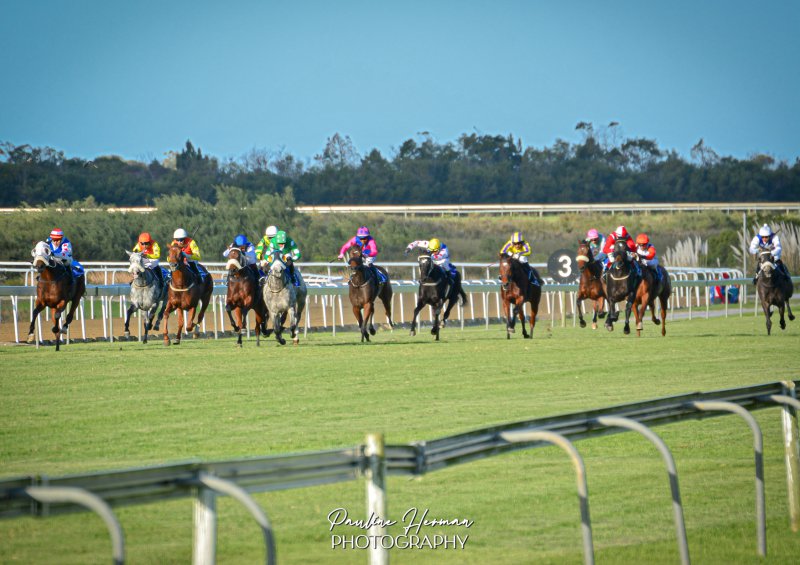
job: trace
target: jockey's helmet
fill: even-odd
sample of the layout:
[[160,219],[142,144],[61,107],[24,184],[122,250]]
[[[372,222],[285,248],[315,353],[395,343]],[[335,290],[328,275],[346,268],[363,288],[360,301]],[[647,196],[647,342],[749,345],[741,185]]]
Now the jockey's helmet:
[[243,247],[248,245],[248,241],[246,236],[242,234],[240,234],[235,237],[234,241],[234,245],[237,247]]
[[637,236],[636,241],[637,245],[641,245],[643,246],[648,244],[649,242],[649,238],[646,234],[642,233]]
[[282,245],[286,244],[287,240],[287,236],[286,232],[281,230],[277,232],[275,237],[276,241],[277,244]]
[[370,236],[370,232],[367,226],[362,226],[360,227],[359,227],[356,234],[358,238],[366,238]]
[[430,240],[429,240],[427,249],[431,252],[438,252],[441,248],[441,243],[439,239],[435,238],[434,238]]
[[617,238],[622,238],[624,239],[629,237],[629,235],[625,227],[621,225],[616,228],[615,232],[614,232]]
[[173,238],[176,240],[181,240],[185,239],[189,236],[188,235],[185,229],[181,228],[179,228],[174,231]]
[[278,232],[277,226],[271,225],[266,228],[265,233],[266,237],[270,238],[270,239],[275,237]]
[[138,240],[138,241],[140,245],[144,246],[148,245],[152,243],[152,239],[150,234],[148,232],[144,232],[139,235]]
[[595,228],[591,229],[587,232],[587,238],[588,240],[592,240],[599,239],[600,237],[599,232]]
[[61,240],[63,237],[63,230],[59,228],[55,228],[50,232],[50,236],[51,240]]
[[758,234],[759,234],[760,238],[768,238],[772,236],[773,234],[771,229],[768,224],[764,224],[759,230]]
[[511,239],[512,244],[517,244],[522,243],[525,239],[521,236],[520,232],[514,232],[511,238]]

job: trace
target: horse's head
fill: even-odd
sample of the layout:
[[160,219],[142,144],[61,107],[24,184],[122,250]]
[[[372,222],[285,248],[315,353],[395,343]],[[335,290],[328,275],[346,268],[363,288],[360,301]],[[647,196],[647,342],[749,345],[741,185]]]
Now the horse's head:
[[586,265],[590,263],[594,260],[592,251],[590,245],[585,241],[580,241],[576,254],[576,261],[580,271],[582,272],[586,267]]
[[226,269],[232,274],[239,271],[243,268],[242,260],[244,253],[241,249],[236,247],[232,247],[229,251],[228,255],[228,259],[226,265]]
[[179,269],[181,264],[184,262],[184,254],[180,246],[176,245],[172,245],[169,247],[167,259],[169,266],[170,271],[175,271]]
[[772,254],[771,250],[764,250],[759,253],[758,259],[758,263],[760,268],[760,273],[764,275],[764,277],[768,279],[771,278],[773,273],[775,269],[774,257]]
[[627,244],[625,240],[617,240],[614,245],[614,266],[618,268],[624,264],[628,264],[628,248]]
[[420,272],[420,278],[425,279],[429,277],[433,268],[433,262],[429,253],[423,253],[418,256],[418,261]]
[[125,250],[129,257],[129,265],[128,272],[135,277],[140,273],[145,271],[144,261],[144,257],[142,253],[138,252],[133,252]]
[[35,246],[31,253],[33,259],[32,263],[37,272],[41,273],[44,268],[54,266],[55,262],[51,248],[45,241],[39,241]]
[[509,285],[513,278],[513,267],[512,258],[505,254],[500,254],[499,259],[499,268],[501,285],[504,290],[508,290]]
[[351,246],[348,251],[348,264],[351,270],[356,270],[363,266],[363,258],[362,249],[357,246]]

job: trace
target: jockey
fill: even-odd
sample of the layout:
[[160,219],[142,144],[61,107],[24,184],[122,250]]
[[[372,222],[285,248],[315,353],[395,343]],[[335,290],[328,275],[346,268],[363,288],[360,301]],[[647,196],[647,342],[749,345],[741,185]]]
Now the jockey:
[[644,266],[649,267],[654,274],[656,282],[660,282],[661,276],[658,267],[658,259],[656,255],[656,248],[651,244],[648,235],[643,233],[637,236],[636,241],[637,248],[636,251],[640,261]]
[[522,266],[530,281],[536,281],[540,286],[543,282],[536,271],[531,268],[529,264],[528,259],[532,252],[531,248],[527,241],[523,238],[520,232],[514,232],[509,240],[501,248],[500,253],[511,257],[518,260]]
[[256,251],[255,245],[248,240],[245,234],[240,234],[235,237],[233,242],[223,253],[223,257],[228,257],[232,248],[237,248],[242,251],[242,267],[250,266],[252,271],[256,274],[258,279],[260,276],[257,266]]
[[[781,260],[782,248],[779,236],[773,232],[768,224],[764,224],[759,230],[758,234],[752,239],[749,249],[750,253],[755,255],[765,250],[771,251],[774,258],[776,266],[787,276],[789,276],[788,270]],[[753,279],[753,283],[756,283],[760,270],[760,266],[757,261],[756,266],[756,273]]]
[[450,261],[449,252],[447,246],[441,242],[436,238],[429,240],[419,240],[411,242],[407,247],[404,253],[407,254],[415,248],[425,249],[430,253],[433,263],[441,268],[448,277],[454,282],[458,280],[459,274],[455,267]]
[[144,232],[138,236],[138,241],[134,247],[133,252],[142,254],[145,268],[150,269],[163,284],[164,280],[162,271],[159,265],[159,261],[161,253],[159,244],[152,239],[150,233]]
[[264,237],[259,242],[256,247],[255,253],[257,261],[261,262],[267,260],[265,255],[269,248],[270,242],[277,234],[278,230],[276,226],[271,225],[266,228]]
[[301,258],[301,253],[295,241],[289,237],[285,231],[279,229],[274,238],[270,240],[269,246],[264,254],[265,259],[262,259],[261,264],[263,268],[272,263],[277,255],[287,264],[290,276],[295,286],[300,286],[299,279],[295,276],[294,262]]
[[54,228],[46,240],[49,245],[54,257],[58,259],[67,269],[69,276],[74,276],[79,277],[84,274],[84,270],[81,264],[73,259],[72,252],[73,254],[72,245],[68,238],[64,237],[63,229],[58,228]]
[[338,258],[343,259],[346,251],[351,247],[360,246],[365,265],[371,268],[376,281],[385,282],[385,277],[373,264],[378,254],[378,251],[375,239],[371,235],[369,230],[366,226],[362,226],[357,229],[357,234],[346,242],[340,249]]
[[201,258],[201,254],[196,241],[189,237],[184,228],[179,228],[174,231],[172,245],[178,245],[186,257],[187,263],[191,270],[202,280],[203,274],[201,273],[197,263]]
[[614,247],[617,240],[621,240],[625,241],[629,251],[629,255],[632,259],[636,254],[636,245],[624,226],[620,225],[616,229],[615,231],[608,235],[602,248],[602,252],[606,255],[604,267],[604,270],[608,270],[613,259],[614,253]]
[[593,229],[588,230],[588,231],[584,242],[588,244],[592,253],[594,259],[602,263],[606,260],[607,255],[603,251],[605,243],[605,238],[602,238],[597,229]]

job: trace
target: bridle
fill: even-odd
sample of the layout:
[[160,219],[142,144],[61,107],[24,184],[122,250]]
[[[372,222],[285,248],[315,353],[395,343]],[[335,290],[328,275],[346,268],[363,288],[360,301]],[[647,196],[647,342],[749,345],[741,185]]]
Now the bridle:
[[[279,276],[274,273],[278,270],[272,267],[270,269],[267,278],[267,287],[271,293],[276,294],[282,291],[287,287],[288,281],[287,265],[280,259],[275,259],[273,264],[277,264],[278,260],[285,267],[280,270]],[[276,286],[273,282],[278,282],[280,286]]]

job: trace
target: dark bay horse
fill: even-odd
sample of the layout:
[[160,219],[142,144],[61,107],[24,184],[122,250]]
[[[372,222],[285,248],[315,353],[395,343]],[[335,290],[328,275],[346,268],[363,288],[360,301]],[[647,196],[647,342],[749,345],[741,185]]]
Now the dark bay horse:
[[[666,317],[667,303],[671,293],[671,281],[665,268],[659,265],[655,268],[659,269],[660,280],[657,280],[655,273],[647,266],[642,265],[642,280],[636,292],[633,308],[638,309],[637,330],[637,336],[641,335],[645,310],[649,305],[651,312],[651,318],[654,324],[661,324],[661,335],[665,337],[666,333],[665,323]],[[656,317],[655,304],[656,297],[659,301],[660,309],[660,319]]]
[[380,284],[371,268],[365,265],[361,248],[357,246],[351,246],[348,251],[348,265],[350,270],[349,289],[349,296],[354,315],[359,325],[361,336],[361,341],[370,341],[369,336],[376,333],[373,323],[375,300],[379,298],[384,306],[389,325],[393,328],[394,324],[391,319],[392,290],[388,272],[382,267],[375,266],[386,276],[386,281]]
[[438,342],[440,329],[439,318],[446,301],[447,304],[442,320],[442,325],[447,320],[451,311],[460,298],[462,305],[466,303],[467,297],[460,285],[460,277],[456,278],[455,282],[451,283],[444,270],[434,264],[429,253],[422,253],[418,258],[420,277],[417,301],[412,320],[410,334],[412,336],[416,335],[417,319],[419,313],[426,305],[432,308],[434,321],[431,333]]
[[[613,331],[613,322],[618,320],[618,315],[615,311],[615,303],[626,300],[624,332],[627,336],[630,332],[630,316],[637,289],[640,282],[636,264],[628,258],[629,249],[624,241],[620,240],[614,244],[614,260],[605,275],[607,306],[607,316],[605,324],[607,331]],[[639,310],[633,309],[635,319],[638,328],[640,323]]]
[[265,308],[263,298],[260,291],[258,272],[254,266],[247,265],[244,253],[240,248],[232,247],[229,252],[226,267],[228,271],[227,282],[226,310],[234,330],[237,334],[237,346],[242,348],[242,331],[246,325],[248,312],[252,309],[255,315],[255,323],[256,345],[260,347],[260,336],[262,331],[266,334],[264,326],[265,316]]
[[[541,287],[531,282],[522,265],[519,261],[504,254],[500,254],[499,261],[501,288],[501,295],[504,312],[507,322],[507,339],[511,338],[510,334],[515,332],[516,316],[520,319],[524,338],[528,339],[532,338],[542,292]],[[530,322],[530,336],[527,332],[525,325],[524,305],[527,301],[531,305]],[[513,302],[513,310],[511,306]]]
[[[52,331],[55,337],[56,351],[60,351],[60,334],[67,334],[69,324],[72,322],[76,308],[85,292],[85,276],[75,277],[68,271],[69,267],[65,266],[53,256],[52,250],[47,243],[40,241],[36,245],[32,252],[33,259],[32,263],[38,274],[36,298],[27,340],[29,344],[35,341],[34,333],[36,320],[40,312],[45,308],[50,307],[54,324]],[[61,313],[66,309],[68,302],[70,306],[63,325],[59,328]]]
[[592,321],[592,329],[597,329],[597,317],[605,317],[605,302],[606,296],[602,280],[602,264],[594,259],[590,246],[583,240],[579,244],[576,255],[576,261],[580,272],[579,289],[576,295],[576,307],[579,315],[580,327],[587,327],[583,317],[583,301],[589,299],[594,301]]
[[790,306],[789,301],[793,294],[793,283],[780,269],[776,268],[775,260],[770,250],[764,250],[759,253],[758,261],[759,265],[759,273],[756,285],[761,305],[765,315],[767,332],[770,336],[772,326],[771,317],[772,313],[771,306],[777,307],[780,315],[780,326],[782,330],[787,326],[784,317],[784,309],[788,309],[788,315],[790,322],[795,319]]
[[[167,305],[163,315],[164,329],[164,345],[169,347],[170,343],[168,326],[169,316],[174,310],[178,310],[178,327],[174,344],[180,344],[184,327],[183,311],[189,311],[189,320],[186,329],[187,333],[195,332],[195,338],[210,301],[213,290],[213,281],[210,273],[201,281],[185,262],[185,255],[178,245],[170,245],[168,252],[168,258],[169,268],[172,274],[172,279],[168,286]],[[196,324],[194,318],[199,301],[203,301]]]

